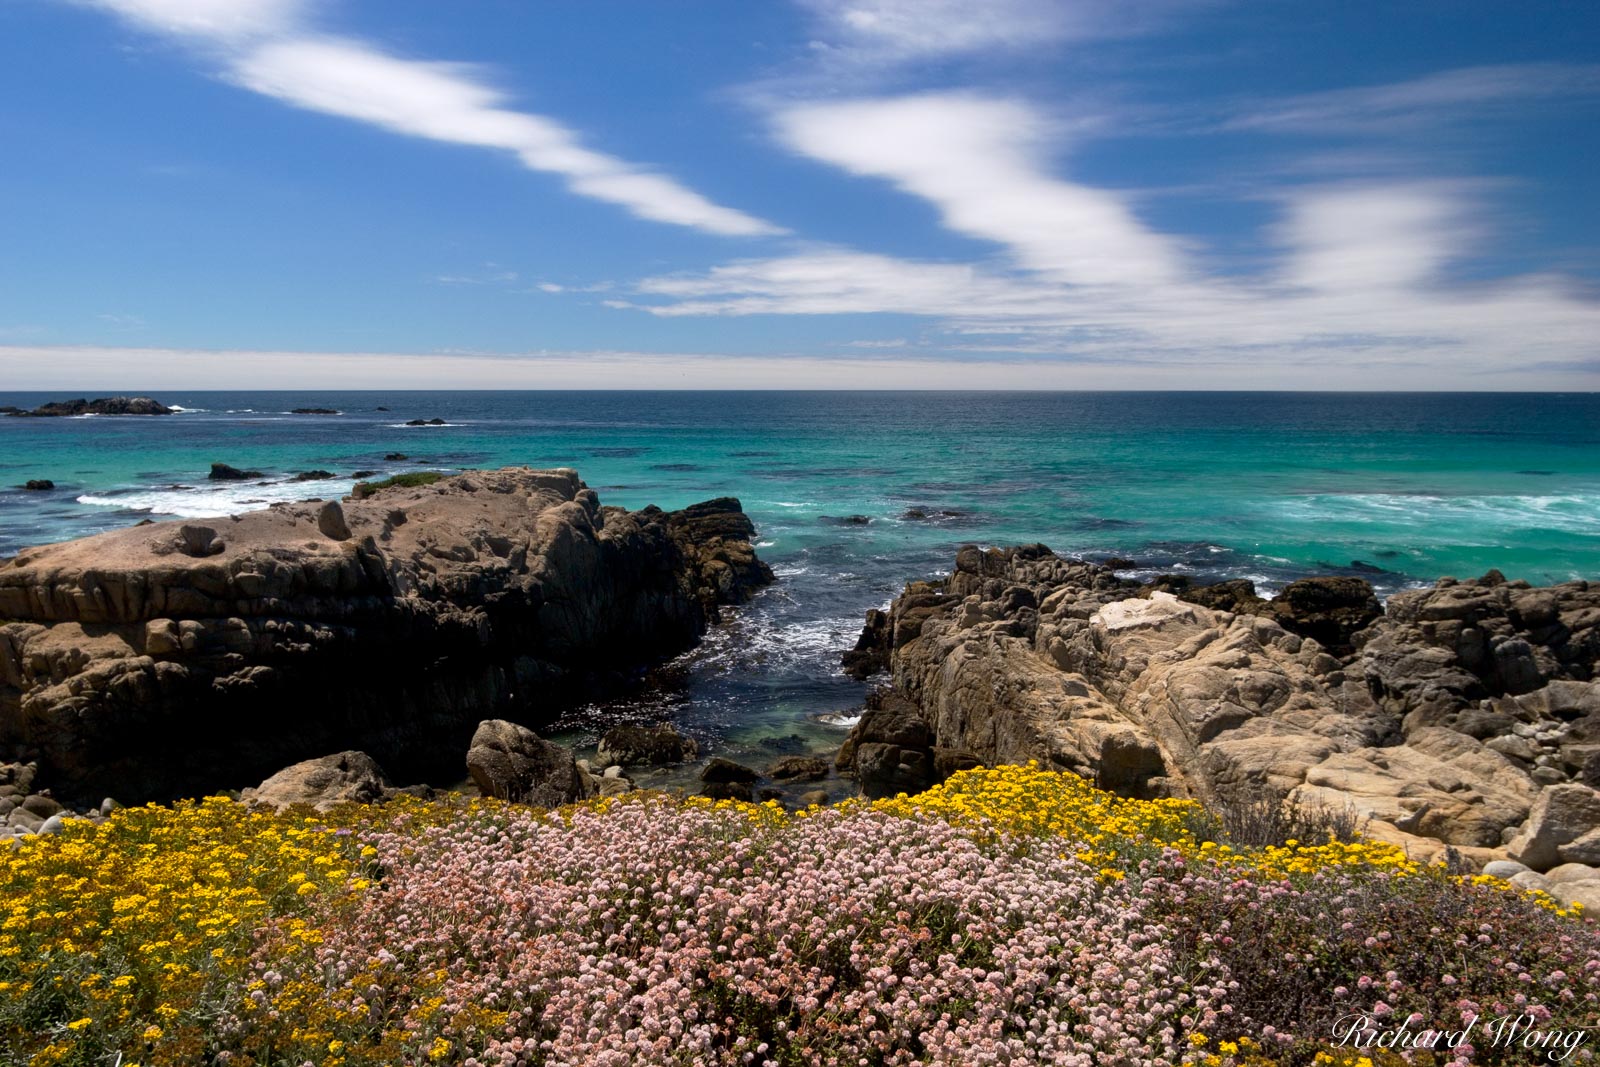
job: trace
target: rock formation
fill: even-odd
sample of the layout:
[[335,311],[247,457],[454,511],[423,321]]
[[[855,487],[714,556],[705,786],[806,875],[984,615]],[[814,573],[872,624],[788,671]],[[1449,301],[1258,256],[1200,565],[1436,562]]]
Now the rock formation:
[[464,474],[424,486],[383,489],[364,501],[296,503],[207,522],[157,523],[25,551],[0,567],[0,758],[32,759],[59,796],[95,800],[107,793],[132,804],[253,782],[290,762],[350,748],[368,752],[400,781],[451,780],[476,723],[495,716],[539,725],[572,701],[592,699],[635,683],[642,671],[692,646],[724,605],[741,601],[772,577],[750,547],[753,526],[733,499],[714,500],[674,513],[605,507],[571,470],[505,469]]
[[14,409],[4,412],[10,417],[66,417],[88,415],[134,415],[145,416],[174,414],[172,409],[148,397],[110,397],[91,400],[83,398],[48,403],[30,411]]
[[891,740],[852,738],[840,758],[890,788],[925,772],[921,760],[942,748],[967,750],[988,763],[1040,761],[1128,795],[1188,795],[1227,805],[1267,794],[1355,812],[1369,820],[1369,831],[1430,855],[1449,845],[1479,862],[1509,855],[1540,871],[1563,862],[1600,861],[1600,591],[1582,580],[1540,589],[1498,575],[1397,594],[1379,615],[1362,579],[1309,579],[1264,602],[1246,582],[1168,592],[1120,579],[1108,568],[1059,558],[1042,546],[982,551],[969,545],[946,580],[911,583],[887,612],[874,612],[847,663],[860,671],[885,662],[895,687],[928,727],[926,744],[899,745],[889,768]]

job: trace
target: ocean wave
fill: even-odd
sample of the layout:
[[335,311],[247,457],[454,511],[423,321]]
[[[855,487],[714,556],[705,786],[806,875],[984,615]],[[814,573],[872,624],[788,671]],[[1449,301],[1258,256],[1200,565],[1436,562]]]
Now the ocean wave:
[[1275,504],[1279,517],[1295,523],[1322,524],[1333,522],[1351,522],[1364,525],[1383,523],[1414,530],[1441,530],[1457,536],[1465,529],[1522,530],[1532,528],[1593,535],[1600,532],[1600,493],[1577,492],[1558,494],[1504,494],[1473,496],[1455,496],[1432,494],[1374,493],[1321,494],[1292,498]]
[[349,491],[353,483],[348,479],[330,479],[313,482],[285,482],[233,484],[225,486],[175,486],[84,494],[76,497],[77,503],[93,507],[114,508],[138,513],[186,518],[216,517],[266,508],[273,503],[339,496]]

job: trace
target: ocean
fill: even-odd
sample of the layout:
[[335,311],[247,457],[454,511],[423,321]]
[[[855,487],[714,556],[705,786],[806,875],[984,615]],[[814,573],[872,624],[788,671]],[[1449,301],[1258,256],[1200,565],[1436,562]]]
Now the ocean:
[[[758,764],[779,753],[836,747],[867,687],[838,673],[838,652],[852,646],[866,610],[885,605],[907,581],[947,571],[959,545],[1043,542],[1062,555],[1133,560],[1132,577],[1177,571],[1203,579],[1250,577],[1265,594],[1298,576],[1358,573],[1385,595],[1447,575],[1474,576],[1493,568],[1538,584],[1600,576],[1600,396],[1593,394],[1435,394],[756,392],[163,392],[157,399],[184,410],[171,417],[0,418],[0,553],[156,518],[220,516],[282,500],[347,493],[356,469],[380,472],[514,465],[575,467],[606,504],[674,508],[714,496],[736,495],[759,527],[759,552],[781,579],[637,698],[568,713],[554,736],[583,747],[612,721],[672,719],[714,753]],[[264,471],[266,484],[207,482],[211,462]],[[0,393],[0,403],[30,408],[65,394]],[[334,481],[292,482],[293,473],[318,468],[338,473]],[[14,489],[28,479],[53,479],[53,492]],[[338,416],[290,415],[294,407],[336,408]],[[413,418],[444,418],[446,426],[406,427]]]

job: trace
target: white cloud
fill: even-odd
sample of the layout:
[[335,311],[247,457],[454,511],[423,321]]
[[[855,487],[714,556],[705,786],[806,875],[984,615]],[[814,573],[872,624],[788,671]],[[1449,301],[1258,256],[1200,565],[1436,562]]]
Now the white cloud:
[[510,108],[503,94],[481,82],[465,65],[396,58],[358,40],[319,36],[306,22],[301,4],[286,0],[82,0],[114,12],[149,30],[205,40],[219,47],[225,75],[238,85],[297,107],[369,123],[404,135],[511,152],[529,169],[560,175],[575,194],[619,205],[639,217],[727,236],[762,236],[786,232],[769,222],[715,203],[666,176],[585,147],[574,132],[553,119]]
[[1445,265],[1462,257],[1478,233],[1466,186],[1453,183],[1409,183],[1361,184],[1309,189],[1289,199],[1288,217],[1276,233],[1291,253],[1283,275],[1287,284],[1325,291],[1352,291],[1424,286],[1439,282]]
[[1170,281],[1181,273],[1176,243],[1142,226],[1122,199],[1113,193],[1051,177],[1042,158],[1053,133],[1051,122],[1023,103],[968,94],[934,94],[795,107],[774,116],[780,139],[791,149],[858,175],[883,179],[938,206],[946,226],[959,233],[1004,244],[1023,266],[1078,285],[1149,284]]
[[[1173,387],[1205,386],[1216,363],[1246,362],[1259,368],[1262,386],[1298,376],[1306,386],[1374,388],[1475,388],[1476,376],[1519,375],[1534,365],[1563,366],[1567,387],[1593,373],[1581,362],[1600,349],[1600,305],[1583,298],[1561,279],[1540,275],[1471,283],[1449,283],[1443,273],[1463,249],[1453,220],[1473,218],[1476,211],[1469,186],[1411,183],[1389,188],[1370,185],[1307,188],[1286,199],[1285,220],[1273,233],[1288,245],[1273,270],[1250,278],[1189,273],[1166,282],[1079,286],[1022,266],[914,261],[844,249],[814,249],[786,257],[730,263],[704,273],[645,279],[634,302],[615,302],[663,317],[896,313],[927,317],[960,338],[950,348],[1163,366]],[[1534,376],[1511,379],[1519,387],[1533,387]]]
[[302,20],[305,0],[74,0],[81,4],[108,10],[143,28],[157,32],[228,41],[286,33]]
[[1494,113],[1501,105],[1562,96],[1600,95],[1600,65],[1531,63],[1471,67],[1444,71],[1400,82],[1340,89],[1293,96],[1248,107],[1223,124],[1225,128],[1322,135],[1338,132],[1392,133],[1453,118],[1471,119]]
[[1152,19],[1173,8],[1185,6],[1180,0],[800,0],[801,5],[814,14],[826,39],[878,62],[945,57],[979,52],[1025,50],[1067,41],[1120,37],[1145,31]]

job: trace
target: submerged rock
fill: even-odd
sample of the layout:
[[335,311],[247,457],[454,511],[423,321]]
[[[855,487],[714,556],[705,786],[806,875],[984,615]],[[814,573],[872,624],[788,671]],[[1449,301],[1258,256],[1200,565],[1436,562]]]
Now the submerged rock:
[[55,489],[55,484],[52,480],[46,479],[30,479],[25,482],[22,488],[29,491],[48,491]]

